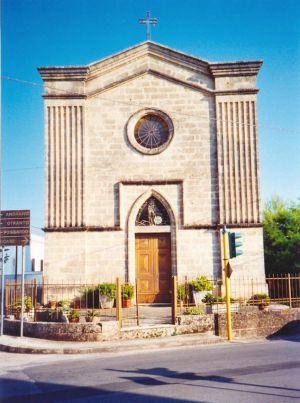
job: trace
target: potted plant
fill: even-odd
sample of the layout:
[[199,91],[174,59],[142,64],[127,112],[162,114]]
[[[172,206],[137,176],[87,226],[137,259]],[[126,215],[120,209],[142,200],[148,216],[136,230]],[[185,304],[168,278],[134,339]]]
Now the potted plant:
[[192,290],[195,304],[198,305],[202,303],[202,299],[204,299],[206,294],[207,294],[207,291],[211,291],[213,290],[213,286],[210,280],[204,275],[198,277],[190,283],[191,285]]
[[59,308],[61,308],[62,311],[68,311],[70,309],[71,301],[68,299],[63,299],[59,301],[58,302],[57,304]]
[[70,308],[71,304],[71,300],[67,299],[63,299],[57,302],[57,308],[55,312],[54,312],[52,316],[55,317],[56,315],[56,320],[60,322],[67,322],[68,320],[68,315]]
[[[211,293],[207,293],[205,297],[201,300],[206,304],[206,313],[210,314],[213,313],[225,313],[227,309],[226,304],[226,298],[224,297],[214,297]],[[240,308],[240,304],[238,299],[230,298],[230,304],[231,312],[239,312]]]
[[98,312],[94,309],[90,309],[92,310],[88,310],[85,317],[86,322],[91,322],[95,323],[99,322],[99,316]]
[[79,321],[80,316],[80,312],[78,310],[74,309],[72,309],[69,314],[68,316],[70,324],[71,323],[78,323]]
[[270,304],[270,300],[269,296],[265,293],[261,293],[263,294],[254,294],[249,301],[250,304],[254,305],[258,305],[258,306],[260,310],[264,310],[266,306],[267,306]]
[[51,297],[48,302],[48,305],[50,309],[56,309],[57,303],[56,299],[53,297],[53,298]]
[[186,284],[178,284],[177,287],[177,301],[179,301],[179,304],[181,308],[182,308],[186,299],[187,293]]
[[99,295],[100,304],[101,308],[105,309],[109,308],[113,308],[116,292],[116,284],[112,283],[103,283],[98,285]]
[[134,293],[134,286],[130,284],[127,283],[122,285],[121,293],[122,299],[122,307],[125,308],[130,308],[131,306],[132,300]]
[[[24,316],[28,317],[28,315],[33,309],[32,300],[31,302],[31,297],[27,296],[25,296],[24,299],[24,312],[26,315]],[[16,319],[20,319],[22,304],[21,299],[14,304],[15,314]]]

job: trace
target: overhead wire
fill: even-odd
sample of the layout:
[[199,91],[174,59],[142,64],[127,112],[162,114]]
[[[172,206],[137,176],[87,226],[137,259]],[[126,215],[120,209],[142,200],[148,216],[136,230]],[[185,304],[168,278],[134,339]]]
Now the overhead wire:
[[[46,89],[52,90],[63,93],[67,95],[73,95],[83,97],[87,94],[80,92],[71,92],[68,90],[57,88],[49,85],[21,79],[2,75],[1,78],[10,81],[14,81],[22,84],[29,85]],[[118,103],[126,105],[142,107],[150,107],[142,103],[130,101],[130,102],[118,99],[108,98],[104,97],[100,94],[92,96],[94,98],[98,98],[102,100],[114,103]],[[223,123],[245,126],[257,127],[258,125],[246,122],[234,121],[210,117],[208,117],[207,120]],[[299,133],[299,131],[295,129],[279,127],[275,127],[263,125],[260,125],[260,127],[268,128],[268,129],[276,131],[283,131],[288,132]],[[189,117],[195,117],[199,118],[199,115],[197,114],[188,113],[175,110],[170,110],[170,114],[171,113],[177,114]]]
[[[2,75],[1,78],[7,80],[12,81],[23,84],[38,87],[45,89],[45,88],[56,91],[61,92],[67,95],[72,95],[83,96],[84,94],[77,92],[71,92],[67,90],[54,87],[47,84],[40,83],[7,76]],[[118,103],[132,106],[145,107],[147,105],[140,103],[131,101],[129,102],[122,100],[113,99],[104,97],[100,95],[96,95],[94,96],[102,100],[114,103]],[[206,118],[211,121],[216,122],[232,124],[236,125],[257,127],[257,125],[243,122],[226,120],[225,119],[221,120],[217,118],[210,117]],[[39,170],[44,169],[44,166],[38,166],[34,167],[11,168],[1,170],[4,172],[8,172],[30,170]],[[293,129],[283,128],[278,127],[264,126],[260,125],[260,127],[266,127],[272,130],[283,131],[288,132],[298,133],[298,131]],[[171,110],[170,113],[172,113],[190,117],[199,117],[199,115],[179,111]]]

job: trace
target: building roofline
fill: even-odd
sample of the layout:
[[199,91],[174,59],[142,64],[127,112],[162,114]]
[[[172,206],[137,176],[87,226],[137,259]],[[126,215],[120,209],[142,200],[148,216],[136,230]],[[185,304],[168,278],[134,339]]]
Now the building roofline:
[[250,75],[257,75],[263,62],[259,60],[221,62],[209,62],[205,60],[157,43],[152,41],[145,41],[126,49],[86,65],[78,66],[52,66],[38,67],[39,73],[44,81],[84,81],[92,77],[95,73],[104,69],[109,65],[113,65],[117,66],[121,63],[124,63],[124,59],[128,59],[128,61],[132,58],[142,56],[146,54],[151,54],[161,58],[165,58],[171,62],[178,63],[191,69],[201,71],[202,73],[216,77],[225,76]]

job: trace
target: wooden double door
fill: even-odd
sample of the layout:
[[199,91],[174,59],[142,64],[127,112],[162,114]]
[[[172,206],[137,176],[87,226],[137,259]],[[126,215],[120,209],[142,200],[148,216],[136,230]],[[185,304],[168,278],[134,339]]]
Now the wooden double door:
[[135,242],[136,254],[136,269],[138,285],[138,303],[169,303],[171,299],[171,240],[169,232],[162,234],[136,234]]

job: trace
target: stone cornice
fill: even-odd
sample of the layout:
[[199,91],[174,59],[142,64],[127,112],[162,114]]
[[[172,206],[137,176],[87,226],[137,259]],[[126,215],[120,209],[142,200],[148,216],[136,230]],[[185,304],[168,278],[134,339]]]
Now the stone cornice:
[[[103,232],[122,231],[123,229],[119,226],[114,226],[110,227],[104,226],[84,226],[82,227],[47,227],[43,228],[43,232]],[[213,230],[218,231],[224,226],[221,224],[199,224],[195,225],[185,225],[177,229],[181,230]],[[239,224],[226,224],[226,228],[238,228],[242,229],[253,228],[262,228],[264,224],[260,223],[241,223]]]
[[38,67],[38,70],[41,76],[44,81],[85,81],[87,77],[89,70],[89,66],[69,66],[67,67]]
[[44,233],[45,232],[104,232],[117,231],[121,231],[121,228],[118,226],[114,226],[110,227],[106,226],[84,226],[82,227],[47,227],[43,228]]
[[159,180],[156,180],[155,179],[151,180],[143,180],[139,181],[131,180],[121,180],[119,183],[123,185],[138,185],[142,186],[161,185],[177,185],[177,184],[181,185],[183,184],[183,180],[179,179]]
[[249,61],[221,62],[211,63],[150,41],[147,41],[96,62],[89,65],[83,66],[51,67],[39,67],[38,70],[42,78],[46,83],[53,82],[80,82],[84,83],[84,87],[76,92],[75,88],[70,90],[63,95],[60,88],[49,88],[49,92],[44,95],[45,98],[65,99],[72,98],[84,99],[86,97],[94,96],[103,91],[107,90],[144,74],[151,74],[158,77],[193,89],[202,91],[210,95],[226,95],[242,93],[255,94],[259,90],[250,88],[231,90],[217,90],[210,89],[190,81],[172,76],[144,66],[140,71],[137,66],[137,70],[130,74],[132,75],[113,80],[98,90],[87,94],[81,92],[86,90],[85,84],[91,80],[100,77],[104,74],[120,67],[128,65],[137,60],[147,56],[168,62],[180,68],[184,68],[194,72],[200,72],[214,78],[222,77],[241,76],[256,76],[262,64],[262,61]]
[[106,91],[116,87],[136,78],[140,77],[147,74],[163,79],[170,82],[184,86],[193,90],[200,91],[208,95],[214,96],[223,95],[240,95],[257,94],[260,90],[256,88],[248,88],[225,90],[215,90],[209,89],[200,85],[192,83],[173,77],[168,76],[164,74],[151,69],[145,69],[123,79],[118,80],[99,89],[90,93],[84,94],[71,93],[69,94],[44,94],[43,97],[45,99],[83,99],[92,98]]
[[215,96],[222,95],[241,95],[256,94],[260,91],[259,90],[258,88],[243,88],[241,89],[222,90],[217,90],[213,91]]
[[80,99],[86,99],[87,97],[86,95],[82,94],[83,95],[77,94],[67,94],[63,95],[59,94],[44,94],[41,96],[45,99]]
[[148,55],[194,70],[216,77],[223,76],[232,76],[257,75],[263,62],[261,61],[248,61],[218,62],[210,63],[201,59],[167,47],[150,41],[147,41],[113,55],[85,66],[70,66],[38,67],[39,72],[44,81],[81,81],[90,80],[97,76],[120,66],[125,65],[143,56]]
[[256,76],[258,73],[263,62],[261,61],[238,61],[234,62],[226,62],[210,63],[209,66],[211,73],[214,77],[218,77],[241,76]]

